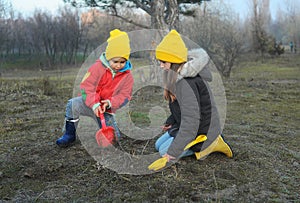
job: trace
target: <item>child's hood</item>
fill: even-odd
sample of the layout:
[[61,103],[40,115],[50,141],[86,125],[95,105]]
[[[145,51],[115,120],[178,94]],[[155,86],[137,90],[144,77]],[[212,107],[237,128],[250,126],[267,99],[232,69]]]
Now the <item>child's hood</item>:
[[[105,54],[106,53],[102,53],[100,57],[100,61],[105,65],[105,67],[109,68],[112,72],[113,70],[110,68],[109,61],[106,59]],[[127,60],[125,66],[120,70],[117,72],[124,72],[128,70],[131,70],[132,69],[132,65],[130,61],[131,60]]]
[[203,79],[207,81],[211,81],[212,79],[212,75],[210,71],[208,66],[207,66],[210,60],[210,58],[209,56],[204,49],[200,48],[198,49],[193,49],[188,52],[188,60],[183,66],[179,74],[182,77],[179,77],[179,79],[185,77],[194,77],[198,75],[199,74]]

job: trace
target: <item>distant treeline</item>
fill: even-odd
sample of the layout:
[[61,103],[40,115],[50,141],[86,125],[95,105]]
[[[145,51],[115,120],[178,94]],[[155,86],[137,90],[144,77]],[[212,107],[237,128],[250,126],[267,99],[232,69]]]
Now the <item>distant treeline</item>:
[[124,27],[125,30],[132,29],[137,29],[130,25],[122,23],[118,20],[99,12],[91,11],[84,14],[79,14],[77,10],[64,8],[55,16],[45,12],[36,11],[32,17],[24,18],[21,15],[16,18],[0,19],[0,57],[2,62],[15,62],[19,60],[37,65],[41,67],[52,67],[59,64],[73,64],[82,63],[89,53],[104,42],[108,36],[110,30],[116,27]]
[[[19,61],[31,63],[41,68],[50,68],[61,64],[66,65],[81,64],[91,52],[100,45],[107,39],[110,30],[117,28],[124,30],[128,32],[141,29],[137,24],[151,24],[151,19],[149,15],[139,12],[134,12],[124,9],[121,13],[123,18],[134,19],[136,24],[126,23],[122,19],[115,16],[108,15],[104,12],[100,12],[99,9],[91,9],[81,14],[77,9],[64,7],[58,11],[55,15],[45,12],[37,11],[30,17],[24,18],[20,13],[17,18],[13,14],[7,15],[0,15],[0,64]],[[237,59],[241,53],[249,52],[253,52],[257,53],[263,57],[269,54],[274,55],[279,55],[283,53],[282,45],[287,45],[292,41],[296,47],[300,40],[299,14],[295,12],[281,12],[275,21],[269,17],[264,15],[264,12],[258,13],[244,20],[240,20],[238,16],[233,14],[232,10],[224,5],[220,5],[216,8],[197,8],[191,17],[183,16],[179,18],[180,22],[180,27],[179,32],[206,50],[216,64],[218,69],[223,75],[228,76]],[[259,11],[259,9],[254,7],[253,11]]]

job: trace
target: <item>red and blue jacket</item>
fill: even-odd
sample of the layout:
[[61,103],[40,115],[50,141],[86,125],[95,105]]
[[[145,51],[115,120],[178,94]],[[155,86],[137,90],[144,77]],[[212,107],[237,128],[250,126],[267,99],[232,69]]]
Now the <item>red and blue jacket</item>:
[[94,110],[96,108],[101,104],[101,101],[105,100],[109,102],[109,107],[107,110],[108,113],[115,113],[117,109],[121,108],[122,106],[126,105],[131,98],[133,85],[134,81],[131,72],[132,66],[129,60],[125,64],[124,68],[116,72],[112,69],[110,67],[109,63],[105,57],[105,53],[103,53],[97,61],[89,68],[82,81],[80,85],[81,94],[84,101],[86,105]]

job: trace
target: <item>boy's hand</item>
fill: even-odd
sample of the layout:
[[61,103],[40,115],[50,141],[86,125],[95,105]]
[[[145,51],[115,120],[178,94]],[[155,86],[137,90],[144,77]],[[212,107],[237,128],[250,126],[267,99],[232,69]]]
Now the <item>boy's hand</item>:
[[98,117],[100,117],[100,114],[104,113],[109,106],[109,102],[105,100],[101,101],[101,104],[94,110],[94,114]]
[[99,106],[94,110],[94,114],[98,117],[100,117],[101,109],[101,105]]
[[103,100],[102,102],[101,100],[101,108],[99,109],[101,109],[100,113],[104,113],[109,105],[108,101]]

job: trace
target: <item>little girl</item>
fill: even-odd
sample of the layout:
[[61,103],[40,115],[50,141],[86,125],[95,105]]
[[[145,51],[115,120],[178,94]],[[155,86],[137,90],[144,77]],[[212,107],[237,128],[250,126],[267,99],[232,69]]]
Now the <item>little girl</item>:
[[197,159],[201,159],[213,152],[223,152],[227,157],[232,157],[232,153],[231,149],[225,141],[222,135],[218,111],[210,89],[207,82],[212,80],[212,76],[208,66],[210,59],[206,52],[202,49],[191,50],[188,58],[188,51],[179,33],[175,30],[171,30],[163,39],[156,49],[156,57],[160,64],[160,66],[164,71],[163,75],[164,87],[164,97],[169,103],[171,114],[164,124],[163,129],[166,132],[155,142],[155,147],[163,158],[149,166],[149,170],[157,170],[165,166],[166,162],[178,158],[195,154]]

